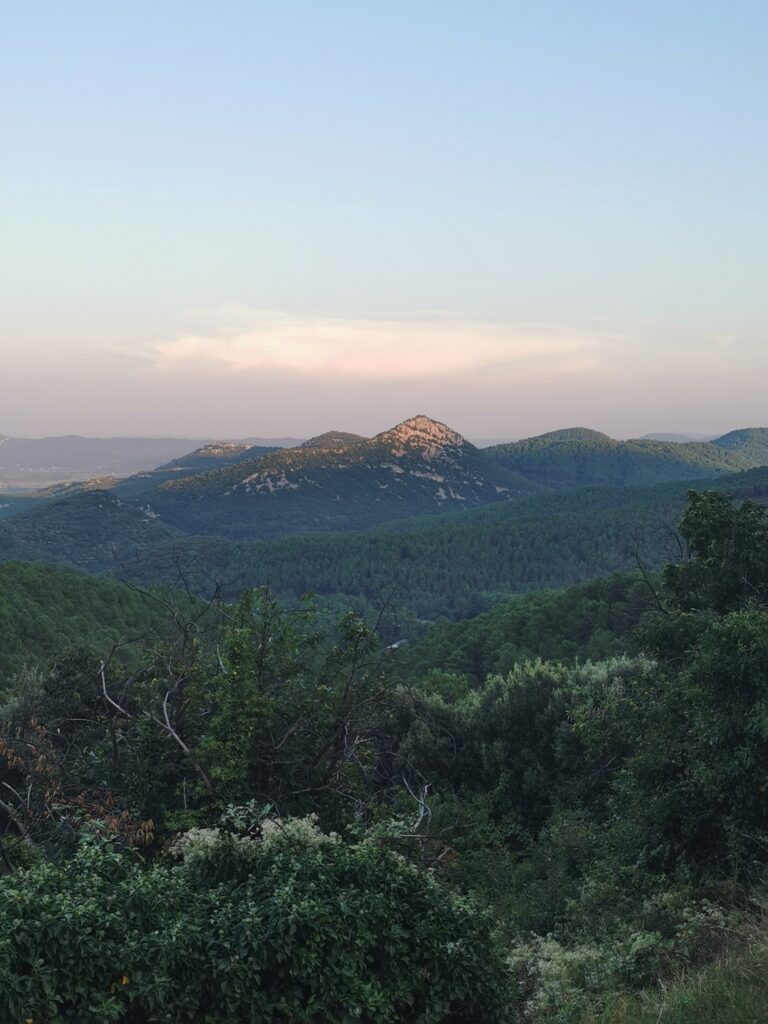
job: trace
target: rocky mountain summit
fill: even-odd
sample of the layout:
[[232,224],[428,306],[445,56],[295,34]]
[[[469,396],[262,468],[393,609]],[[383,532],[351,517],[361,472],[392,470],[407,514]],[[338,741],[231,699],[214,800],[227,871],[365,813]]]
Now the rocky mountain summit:
[[538,488],[493,462],[449,426],[419,414],[369,439],[338,432],[323,435],[300,447],[276,451],[252,460],[246,457],[216,470],[165,483],[151,500],[162,516],[186,530],[201,529],[214,518],[217,532],[244,537],[267,536],[296,531],[321,531],[360,528],[396,518],[480,505],[519,493],[531,493]]
[[376,436],[373,440],[386,445],[392,445],[394,452],[401,447],[404,451],[409,448],[415,448],[434,456],[450,448],[474,447],[459,434],[444,424],[421,414],[404,421],[396,426]]

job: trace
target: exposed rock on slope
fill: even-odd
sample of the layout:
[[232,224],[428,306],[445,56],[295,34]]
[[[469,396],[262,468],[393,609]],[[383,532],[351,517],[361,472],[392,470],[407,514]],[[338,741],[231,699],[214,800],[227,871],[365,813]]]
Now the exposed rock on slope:
[[339,435],[332,431],[330,444],[323,442],[272,453],[252,462],[247,459],[212,472],[165,484],[151,500],[165,519],[184,529],[238,536],[269,537],[279,533],[323,531],[362,528],[391,519],[479,505],[519,493],[532,493],[537,487],[500,467],[445,424],[419,415],[371,438],[338,442]]

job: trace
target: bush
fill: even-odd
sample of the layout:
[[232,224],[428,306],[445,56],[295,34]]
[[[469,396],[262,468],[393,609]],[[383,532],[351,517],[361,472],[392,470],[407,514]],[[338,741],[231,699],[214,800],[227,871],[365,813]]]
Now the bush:
[[353,843],[319,832],[311,819],[267,823],[256,839],[213,830],[194,830],[179,843],[180,864],[160,863],[149,868],[93,838],[86,840],[75,857],[60,867],[45,862],[0,881],[0,1020],[9,1023],[62,1021],[227,1024],[288,1021],[381,1024],[388,1022],[499,1022],[510,1020],[506,969],[494,948],[491,921],[471,900],[445,890],[436,877],[370,839]]

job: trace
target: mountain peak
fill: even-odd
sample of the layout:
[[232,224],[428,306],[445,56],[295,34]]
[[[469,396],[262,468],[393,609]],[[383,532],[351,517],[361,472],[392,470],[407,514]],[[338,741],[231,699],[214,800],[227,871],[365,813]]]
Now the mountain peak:
[[420,414],[402,422],[394,427],[378,435],[374,440],[389,444],[414,446],[436,451],[444,448],[468,446],[468,442],[459,434],[446,425],[427,416]]
[[249,443],[241,441],[212,441],[189,453],[192,457],[226,457],[240,454],[252,447]]
[[348,447],[369,440],[363,436],[347,432],[331,430],[303,442],[300,447],[304,448],[335,449]]
[[591,428],[583,427],[569,427],[548,432],[528,440],[539,440],[543,439],[552,442],[558,441],[581,442],[613,442],[613,440],[609,435]]

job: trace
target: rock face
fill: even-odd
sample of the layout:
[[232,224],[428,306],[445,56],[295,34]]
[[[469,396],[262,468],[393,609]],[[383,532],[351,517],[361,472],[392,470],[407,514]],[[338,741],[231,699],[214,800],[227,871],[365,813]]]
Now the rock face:
[[207,444],[189,454],[188,458],[229,458],[241,454],[246,451],[252,446],[247,443],[239,441],[216,441]]
[[246,537],[268,537],[283,533],[359,529],[392,519],[475,506],[538,489],[496,464],[448,426],[421,414],[369,439],[337,432],[322,435],[297,448],[278,451],[253,461],[246,458],[215,471],[167,483],[153,496],[152,503],[167,520],[183,528]]
[[417,415],[376,436],[373,440],[386,445],[391,445],[393,449],[410,447],[420,449],[426,454],[434,456],[448,448],[473,447],[459,434],[447,426],[424,415]]

